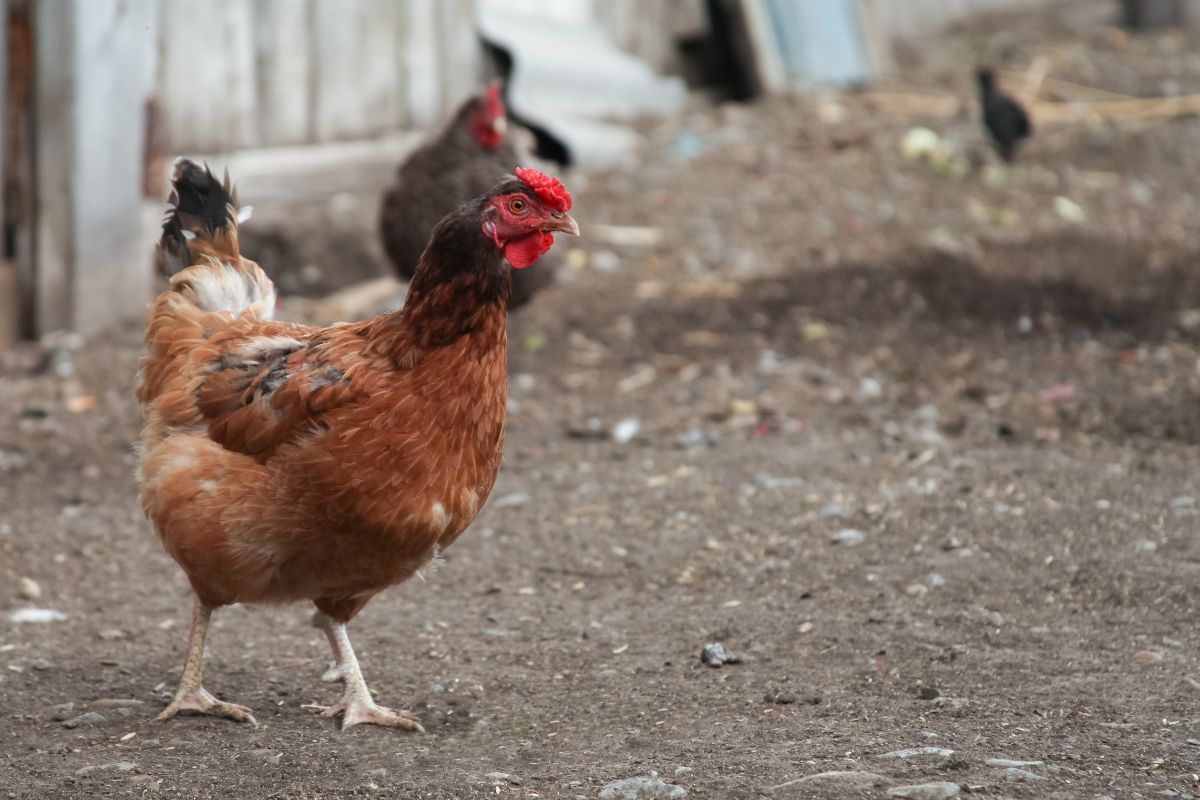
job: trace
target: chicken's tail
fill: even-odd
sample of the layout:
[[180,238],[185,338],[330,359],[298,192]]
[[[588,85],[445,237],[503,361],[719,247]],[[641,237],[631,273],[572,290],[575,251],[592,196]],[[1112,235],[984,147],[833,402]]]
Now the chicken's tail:
[[157,269],[170,280],[173,291],[182,294],[201,311],[229,311],[235,316],[250,309],[266,318],[272,315],[275,299],[274,285],[257,264],[241,256],[239,245],[239,224],[249,218],[251,206],[240,207],[227,172],[222,182],[210,170],[185,158],[176,163],[172,180],[173,190],[169,199],[172,206],[165,219],[156,254]]

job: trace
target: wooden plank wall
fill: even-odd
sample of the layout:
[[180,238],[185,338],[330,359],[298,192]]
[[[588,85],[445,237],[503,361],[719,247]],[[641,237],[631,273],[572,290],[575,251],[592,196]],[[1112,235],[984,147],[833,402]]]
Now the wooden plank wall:
[[[179,0],[133,0],[151,6],[155,55],[151,78],[165,141],[171,152],[214,153],[249,147],[265,147],[368,138],[392,130],[433,124],[478,87],[483,76],[474,23],[476,4],[490,0],[228,0],[196,4]],[[701,25],[701,0],[529,0],[509,5],[553,16],[597,20],[620,46],[667,72],[673,59],[672,35]]]
[[165,0],[142,0],[153,4],[156,63],[152,80],[167,145],[172,152],[221,152],[248,147],[264,147],[367,138],[392,130],[434,121],[478,86],[481,75],[473,24],[475,0],[234,0],[197,4]]

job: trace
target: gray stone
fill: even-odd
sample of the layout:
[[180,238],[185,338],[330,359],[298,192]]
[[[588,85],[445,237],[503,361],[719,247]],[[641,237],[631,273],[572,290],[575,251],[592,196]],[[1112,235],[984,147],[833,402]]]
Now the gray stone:
[[1045,780],[1045,778],[1032,772],[1022,769],[1014,767],[1002,769],[1001,773],[1005,780],[1011,782],[1032,782]]
[[64,728],[72,729],[86,725],[92,725],[105,723],[107,721],[106,717],[98,712],[90,711],[62,722]]
[[857,770],[831,771],[806,776],[788,784],[809,787],[822,787],[831,789],[860,790],[882,785],[887,781],[883,776],[872,772]]
[[899,786],[889,790],[887,794],[892,797],[908,798],[910,800],[943,800],[947,798],[952,798],[958,795],[961,787],[956,783],[943,781],[920,784]]
[[1039,760],[1016,760],[1000,758],[992,758],[984,762],[989,766],[1003,768],[1017,768],[1042,766],[1044,762]]
[[950,757],[955,751],[950,749],[931,746],[924,746],[922,747],[906,748],[882,754],[882,758],[893,758],[906,759],[923,756],[934,756],[942,758]]
[[687,791],[681,786],[666,783],[659,778],[656,772],[651,771],[648,775],[617,780],[604,785],[599,794],[600,800],[675,800],[687,796]]
[[700,655],[700,659],[703,663],[715,668],[719,668],[725,664],[736,664],[741,663],[741,658],[735,654],[726,649],[722,643],[718,642],[712,642],[704,645]]
[[126,761],[104,764],[92,765],[83,767],[75,771],[76,776],[83,776],[96,771],[105,771],[110,770],[122,773],[128,773],[138,770],[138,765],[134,762]]

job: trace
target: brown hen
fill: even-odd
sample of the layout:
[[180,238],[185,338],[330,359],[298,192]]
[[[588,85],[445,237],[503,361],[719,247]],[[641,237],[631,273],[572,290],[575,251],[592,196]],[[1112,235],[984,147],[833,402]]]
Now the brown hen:
[[234,603],[313,602],[346,686],[344,696],[325,713],[343,716],[342,728],[365,722],[420,731],[414,717],[374,704],[346,634],[346,624],[377,593],[408,578],[465,530],[489,495],[500,464],[506,405],[506,311],[511,285],[510,267],[528,267],[553,244],[553,232],[578,234],[568,195],[558,182],[532,170],[519,170],[447,215],[432,231],[403,310],[362,322],[317,328],[272,320],[275,288],[258,266],[239,254],[236,198],[208,170],[184,160],[176,166],[172,210],[165,223],[158,258],[172,276],[170,289],[153,301],[147,330],[138,393],[145,419],[140,470],[141,501],[167,551],[184,569],[196,595],[185,669],[176,695],[159,719],[185,710],[253,722],[249,708],[217,700],[202,687],[204,639],[212,609]]

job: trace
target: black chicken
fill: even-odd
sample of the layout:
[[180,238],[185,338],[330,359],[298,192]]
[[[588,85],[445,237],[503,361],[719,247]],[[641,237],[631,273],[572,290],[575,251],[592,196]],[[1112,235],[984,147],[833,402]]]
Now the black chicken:
[[1008,163],[1013,162],[1020,142],[1032,135],[1032,126],[1027,112],[1018,102],[997,87],[994,71],[989,68],[980,68],[977,73],[982,111],[982,119],[1000,156]]
[[[401,277],[411,280],[435,224],[465,202],[483,194],[525,161],[508,138],[507,115],[499,82],[490,85],[483,94],[466,100],[445,127],[432,139],[411,153],[399,168],[395,185],[385,193],[381,207],[380,228],[384,249]],[[513,270],[509,308],[517,308],[551,282],[560,259],[551,253],[542,258],[543,268],[536,270]]]

